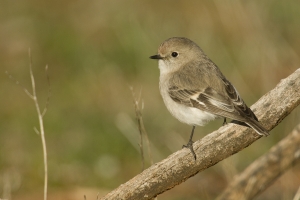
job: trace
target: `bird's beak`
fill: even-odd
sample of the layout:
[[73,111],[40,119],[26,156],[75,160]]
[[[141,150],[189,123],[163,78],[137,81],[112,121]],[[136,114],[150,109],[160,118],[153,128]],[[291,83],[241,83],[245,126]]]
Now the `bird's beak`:
[[153,59],[159,59],[157,60],[164,58],[162,57],[158,54],[156,55],[151,56],[148,58]]

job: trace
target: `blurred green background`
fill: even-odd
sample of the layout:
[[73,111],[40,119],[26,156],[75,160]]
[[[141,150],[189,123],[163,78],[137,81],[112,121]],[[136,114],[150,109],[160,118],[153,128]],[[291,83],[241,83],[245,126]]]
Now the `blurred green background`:
[[[179,149],[187,142],[192,127],[181,123],[171,116],[165,107],[159,93],[158,86],[159,71],[156,62],[148,58],[156,53],[160,43],[169,37],[178,36],[188,37],[197,43],[220,68],[223,73],[236,87],[249,107],[267,92],[276,86],[278,82],[299,68],[300,58],[300,4],[296,1],[194,1],[160,1],[156,0],[100,1],[67,0],[41,1],[34,0],[20,1],[2,0],[0,4],[0,102],[0,198],[17,199],[43,199],[43,160],[40,136],[34,132],[33,127],[39,127],[35,107],[31,99],[4,72],[8,71],[25,87],[30,89],[28,48],[31,48],[38,97],[41,107],[45,107],[48,89],[44,68],[48,64],[52,93],[49,106],[44,119],[48,152],[49,172],[49,199],[82,199],[85,194],[88,200],[96,198],[97,193],[102,196],[142,171],[141,157],[138,144],[140,139],[136,124],[131,87],[137,98],[141,90],[141,98],[144,105],[143,114],[144,123],[149,136],[154,163],[160,161]],[[177,187],[159,196],[159,199],[213,199],[223,191],[232,178],[288,134],[300,120],[298,108],[273,130],[268,138],[263,138],[236,155],[199,174]],[[300,165],[293,167],[256,199],[292,199],[300,183]],[[204,127],[197,128],[194,140],[199,139],[221,126],[223,120],[217,120]],[[146,155],[146,166],[150,167],[150,158]]]

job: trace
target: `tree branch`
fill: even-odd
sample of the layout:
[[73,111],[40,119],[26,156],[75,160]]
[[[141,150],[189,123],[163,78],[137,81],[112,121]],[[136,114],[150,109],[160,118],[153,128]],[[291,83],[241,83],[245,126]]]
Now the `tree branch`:
[[[242,126],[230,123],[215,131],[194,143],[194,149],[197,156],[196,162],[188,149],[182,149],[172,154],[168,157],[160,162],[153,165],[127,182],[100,199],[150,199],[172,188],[198,173],[214,165],[224,159],[240,151],[250,145],[261,137],[253,130],[247,127]],[[262,123],[269,131],[279,124],[285,117],[289,115],[292,110],[300,104],[300,68],[287,78],[281,81],[275,88],[266,94],[254,104],[251,108]]]
[[244,170],[241,174],[236,177],[221,195],[217,198],[218,200],[233,199],[251,199],[258,194],[265,190],[267,187],[290,167],[294,165],[298,162],[300,162],[300,123],[288,136],[281,141],[275,146],[271,148],[269,152],[259,158]]

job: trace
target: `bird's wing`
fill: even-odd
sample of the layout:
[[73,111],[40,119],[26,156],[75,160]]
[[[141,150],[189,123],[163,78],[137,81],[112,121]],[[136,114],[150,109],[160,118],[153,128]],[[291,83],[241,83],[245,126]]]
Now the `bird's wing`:
[[200,91],[201,90],[193,90],[183,89],[178,87],[174,85],[170,87],[168,91],[171,98],[176,102],[183,104],[187,106],[194,107],[207,112],[212,113],[219,116],[229,118],[240,121],[245,121],[246,118],[250,118],[257,119],[251,110],[247,106],[241,98],[235,88],[231,84],[231,83],[224,78],[224,86],[226,89],[226,95],[220,93],[215,90],[211,87],[207,86],[204,90]]
[[257,117],[255,115],[252,111],[245,103],[234,86],[226,79],[223,77],[221,77],[222,81],[223,82],[225,87],[226,95],[230,100],[232,103],[234,107],[238,112],[239,114],[248,118],[251,118],[257,121],[258,121]]

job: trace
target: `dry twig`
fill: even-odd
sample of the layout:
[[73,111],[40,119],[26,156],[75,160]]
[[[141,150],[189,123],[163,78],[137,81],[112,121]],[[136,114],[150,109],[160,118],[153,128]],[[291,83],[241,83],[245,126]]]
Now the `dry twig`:
[[48,91],[48,95],[45,108],[44,107],[43,113],[41,112],[36,94],[35,81],[32,68],[32,58],[30,48],[29,50],[29,60],[30,58],[29,65],[29,69],[31,82],[32,88],[32,93],[29,92],[25,87],[20,84],[20,82],[15,79],[7,72],[6,73],[9,77],[11,79],[18,85],[21,85],[24,91],[34,102],[38,116],[39,124],[40,129],[39,130],[35,127],[34,126],[34,131],[39,134],[40,134],[41,138],[43,151],[44,167],[44,200],[47,200],[47,195],[48,175],[47,152],[45,134],[44,129],[43,118],[47,110],[49,103],[50,96],[51,92],[50,83],[48,73],[48,66],[45,68],[47,79],[49,89]]
[[140,90],[140,93],[138,98],[136,100],[135,94],[132,87],[130,87],[132,94],[134,105],[136,117],[137,122],[140,135],[140,145],[139,143],[142,159],[142,171],[143,171],[145,167],[145,163],[143,141],[143,134],[145,137],[145,141],[146,139],[148,153],[151,165],[153,164],[153,160],[151,151],[150,146],[148,135],[144,126],[143,118],[142,115],[142,111],[144,107],[144,104],[142,100],[142,104],[140,107],[141,98],[141,94],[142,90]]
[[239,175],[234,178],[234,179],[226,189],[217,199],[221,200],[230,199],[234,200],[235,199],[240,200],[247,199],[251,199],[263,191],[269,186],[282,174],[292,166],[299,162],[300,162],[300,123],[288,136],[279,142],[276,146],[272,147],[270,151],[266,154],[262,156],[255,161],[249,166]]

